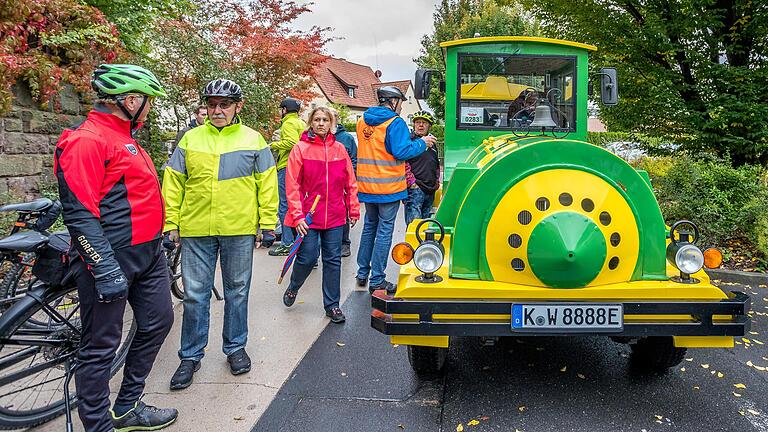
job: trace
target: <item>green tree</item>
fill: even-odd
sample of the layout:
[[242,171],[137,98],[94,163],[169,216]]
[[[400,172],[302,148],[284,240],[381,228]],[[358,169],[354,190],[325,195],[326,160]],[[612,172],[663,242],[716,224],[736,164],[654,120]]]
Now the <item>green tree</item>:
[[[667,138],[680,144],[681,149],[697,154],[705,152],[730,159],[735,166],[751,163],[768,164],[768,109],[764,94],[768,84],[768,10],[764,1],[744,0],[663,0],[659,1],[627,0],[608,2],[600,0],[523,0],[541,20],[544,32],[550,36],[594,44],[599,48],[592,58],[593,70],[605,65],[615,66],[619,70],[621,103],[616,107],[601,111],[601,117],[611,129],[637,132]],[[508,5],[512,1],[496,0],[499,4]]]
[[[540,34],[538,22],[518,4],[498,4],[492,1],[478,0],[442,0],[433,15],[434,23],[434,29],[432,33],[423,37],[422,42],[421,54],[415,61],[419,67],[444,71],[445,67],[442,49],[439,44],[446,41],[473,37],[477,33],[483,36],[521,35],[530,36],[536,36]],[[429,106],[433,108],[437,117],[443,120],[445,111],[445,95],[434,85],[428,99]]]

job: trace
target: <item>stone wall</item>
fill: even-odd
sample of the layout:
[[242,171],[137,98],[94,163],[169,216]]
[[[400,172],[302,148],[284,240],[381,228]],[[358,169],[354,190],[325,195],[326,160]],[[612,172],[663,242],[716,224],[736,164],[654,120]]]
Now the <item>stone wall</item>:
[[61,133],[66,128],[82,121],[89,108],[71,87],[65,88],[59,95],[59,110],[42,110],[32,97],[28,87],[21,82],[13,87],[14,98],[11,110],[4,117],[0,117],[0,201],[7,200],[29,199],[39,197],[41,187],[54,182],[53,171],[53,151]]

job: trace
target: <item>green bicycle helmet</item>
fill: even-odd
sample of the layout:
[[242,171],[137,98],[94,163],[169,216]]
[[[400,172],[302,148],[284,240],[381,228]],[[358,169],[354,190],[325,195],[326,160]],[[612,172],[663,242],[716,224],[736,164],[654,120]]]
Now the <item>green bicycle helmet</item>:
[[434,125],[436,121],[434,117],[431,113],[422,110],[417,112],[413,115],[412,120],[414,123],[417,119],[421,119],[426,121],[431,124],[429,125]]
[[125,64],[102,64],[93,72],[92,86],[99,96],[104,97],[113,97],[127,93],[138,93],[153,97],[166,97],[167,94],[157,78],[153,73],[143,67]]

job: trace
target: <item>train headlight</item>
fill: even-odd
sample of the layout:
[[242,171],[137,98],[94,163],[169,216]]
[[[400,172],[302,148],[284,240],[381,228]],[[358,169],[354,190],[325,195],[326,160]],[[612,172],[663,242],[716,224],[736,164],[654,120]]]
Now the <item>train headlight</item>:
[[675,248],[670,248],[675,250],[669,250],[674,253],[672,261],[676,268],[677,268],[682,272],[690,275],[701,270],[704,264],[704,254],[699,248],[691,244],[685,244]]
[[444,254],[442,248],[437,242],[425,241],[415,250],[413,260],[414,264],[418,270],[426,274],[433,274],[442,266],[444,259]]

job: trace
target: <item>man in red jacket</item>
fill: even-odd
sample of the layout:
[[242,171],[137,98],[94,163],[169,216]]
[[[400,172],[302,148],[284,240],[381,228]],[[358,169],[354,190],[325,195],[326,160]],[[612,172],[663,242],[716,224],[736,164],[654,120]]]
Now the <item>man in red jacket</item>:
[[[149,156],[135,140],[133,134],[147,117],[155,97],[166,95],[156,77],[144,68],[130,65],[103,64],[94,72],[92,84],[97,93],[97,103],[84,122],[75,129],[64,131],[55,149],[54,169],[58,181],[64,220],[80,258],[72,263],[78,287],[83,338],[77,356],[76,383],[80,418],[87,432],[158,430],[174,422],[179,414],[175,409],[159,409],[145,404],[140,398],[156,356],[173,323],[167,264],[161,248],[161,234],[164,222],[164,206],[154,165]],[[121,341],[126,302],[130,303],[138,327],[126,358],[122,383],[114,405],[110,411],[110,370]]]

